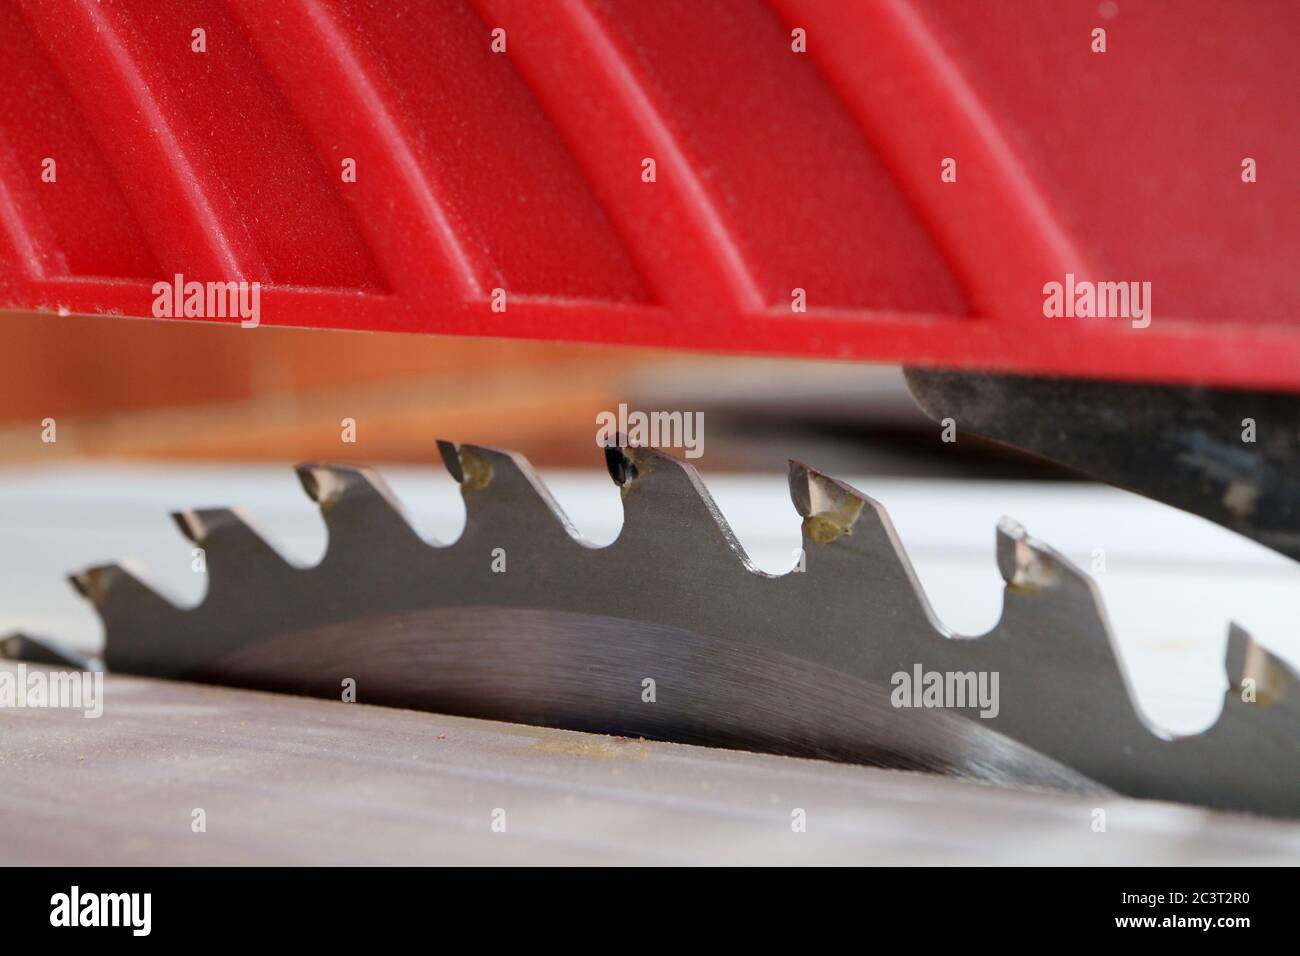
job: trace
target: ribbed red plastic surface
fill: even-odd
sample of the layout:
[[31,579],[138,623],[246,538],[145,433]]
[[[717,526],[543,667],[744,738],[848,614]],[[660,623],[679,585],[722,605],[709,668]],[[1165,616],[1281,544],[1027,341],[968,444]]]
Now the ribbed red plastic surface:
[[[1294,109],[1300,98],[1300,4],[1284,0],[1151,2],[907,0],[482,0],[427,3],[414,0],[0,0],[0,308],[151,316],[159,279],[258,281],[263,324],[599,341],[1300,389],[1300,128]],[[1045,317],[1043,285],[1075,280],[1151,283],[1149,327],[1120,318]],[[941,181],[944,159],[956,160],[956,182]],[[805,290],[807,312],[792,310],[793,290]],[[1245,159],[1255,160],[1256,182],[1242,181]],[[1094,52],[1094,29],[1105,29],[1106,52]],[[807,52],[793,50],[792,31],[803,30]],[[655,181],[643,181],[644,159],[655,160]],[[504,30],[505,52],[492,51],[495,29]]]

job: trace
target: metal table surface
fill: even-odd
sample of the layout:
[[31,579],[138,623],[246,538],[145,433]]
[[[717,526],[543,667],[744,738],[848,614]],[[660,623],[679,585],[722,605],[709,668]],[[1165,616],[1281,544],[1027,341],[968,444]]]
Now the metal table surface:
[[[7,864],[835,864],[1288,863],[1300,859],[1300,826],[1153,802],[1006,789],[932,776],[673,744],[625,739],[352,704],[109,675],[102,717],[87,719],[77,711],[29,708],[0,711],[0,862]],[[1106,832],[1092,829],[1097,808],[1106,811]],[[806,832],[792,827],[797,808],[806,812]],[[194,809],[204,810],[205,832],[193,829]],[[504,811],[504,833],[493,830],[494,811]]]

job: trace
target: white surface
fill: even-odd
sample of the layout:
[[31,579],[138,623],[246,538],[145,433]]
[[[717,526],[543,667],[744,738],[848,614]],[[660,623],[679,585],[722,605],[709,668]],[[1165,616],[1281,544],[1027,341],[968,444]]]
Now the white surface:
[[[1093,486],[863,478],[849,481],[887,506],[935,610],[950,629],[979,634],[993,626],[1001,609],[1001,583],[994,561],[994,525],[1004,513],[1090,571],[1098,548],[1104,550],[1105,572],[1095,573],[1143,709],[1153,721],[1179,733],[1197,730],[1215,720],[1224,683],[1221,661],[1230,618],[1286,659],[1300,662],[1300,636],[1294,628],[1300,606],[1300,565],[1206,522],[1123,492]],[[146,579],[185,604],[199,601],[205,586],[203,575],[192,573],[190,546],[173,527],[167,512],[188,507],[239,506],[288,558],[304,565],[318,560],[326,545],[324,526],[289,466],[80,465],[0,470],[0,632],[21,627],[89,650],[99,646],[98,618],[65,582],[66,572],[127,557]],[[788,570],[799,542],[799,526],[782,476],[706,476],[714,497],[758,567],[774,572]],[[456,487],[438,465],[425,468],[391,467],[381,469],[425,537],[449,543],[458,535],[465,516]],[[596,543],[612,542],[621,527],[618,491],[603,473],[544,473],[549,487],[581,532]]]

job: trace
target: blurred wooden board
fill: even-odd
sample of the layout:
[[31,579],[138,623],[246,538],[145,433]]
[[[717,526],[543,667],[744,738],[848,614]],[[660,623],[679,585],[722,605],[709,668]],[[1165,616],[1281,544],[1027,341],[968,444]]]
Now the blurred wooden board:
[[[0,386],[0,460],[43,461],[90,455],[145,458],[268,459],[352,456],[374,461],[427,458],[437,436],[505,442],[555,463],[585,463],[594,445],[595,412],[617,406],[626,379],[637,370],[701,362],[666,351],[558,343],[259,327],[197,322],[157,322],[106,317],[0,314],[0,351],[8,360]],[[58,442],[43,443],[41,422],[49,416],[58,421]],[[355,445],[340,443],[342,418],[357,421]]]

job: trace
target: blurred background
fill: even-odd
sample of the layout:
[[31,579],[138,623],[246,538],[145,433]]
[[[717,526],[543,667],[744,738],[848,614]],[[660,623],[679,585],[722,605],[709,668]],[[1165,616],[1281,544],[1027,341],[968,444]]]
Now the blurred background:
[[[705,356],[625,347],[261,327],[248,331],[229,324],[0,313],[0,353],[8,357],[0,391],[0,462],[47,462],[75,457],[253,461],[356,457],[371,461],[421,462],[435,460],[435,438],[464,440],[515,448],[540,467],[597,467],[596,415],[626,402],[630,409],[704,412],[707,466],[712,471],[784,470],[790,456],[832,471],[889,475],[960,474],[969,477],[1060,477],[1064,472],[1015,451],[967,435],[956,445],[940,445],[938,429],[915,408],[897,367],[832,362]],[[340,443],[342,418],[357,421],[355,445]],[[40,422],[56,418],[58,442],[42,443]]]

